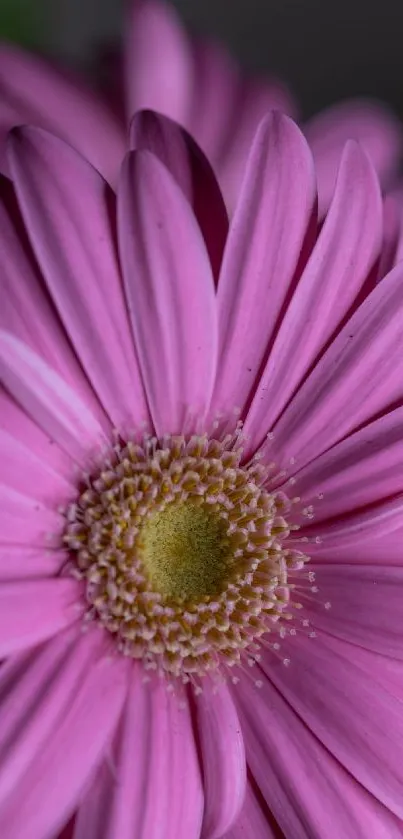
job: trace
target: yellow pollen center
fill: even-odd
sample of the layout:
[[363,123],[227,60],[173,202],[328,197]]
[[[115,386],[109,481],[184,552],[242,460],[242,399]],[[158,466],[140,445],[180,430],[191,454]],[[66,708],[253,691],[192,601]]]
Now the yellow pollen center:
[[146,573],[154,590],[158,591],[166,597],[178,600],[202,600],[205,596],[217,594],[222,590],[230,566],[229,543],[224,522],[215,512],[191,502],[174,502],[161,511],[152,514],[146,521],[140,532],[138,540],[138,551]]

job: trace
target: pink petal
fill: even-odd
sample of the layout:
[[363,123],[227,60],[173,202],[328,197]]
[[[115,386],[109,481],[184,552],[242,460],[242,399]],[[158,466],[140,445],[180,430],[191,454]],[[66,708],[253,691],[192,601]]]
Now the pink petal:
[[[13,46],[2,44],[0,51],[0,98],[11,111],[6,122],[1,116],[4,106],[0,107],[1,132],[3,141],[8,130],[14,125],[24,123],[34,123],[55,132],[59,136],[71,143],[111,182],[115,182],[120,162],[124,153],[124,135],[111,113],[93,91],[87,90],[82,80],[73,80],[62,74],[42,60]],[[0,147],[0,164],[5,150]],[[12,117],[13,111],[18,115],[18,119]]]
[[[403,568],[393,567],[353,565],[318,565],[310,564],[309,568],[316,573],[316,584],[320,590],[317,600],[312,600],[307,608],[312,624],[331,634],[374,651],[403,660],[403,617],[401,605],[401,587],[403,583]],[[327,612],[323,608],[323,602],[331,602],[331,608]]]
[[17,440],[10,434],[0,429],[0,458],[2,466],[2,477],[6,486],[42,503],[54,510],[64,501],[68,502],[73,500],[76,489],[73,480],[68,481],[33,452],[30,447]]
[[298,532],[298,541],[306,542],[304,549],[317,562],[333,563],[338,562],[347,563],[401,565],[401,549],[403,534],[403,504],[402,497],[380,503],[328,523],[314,525]]
[[238,99],[234,111],[234,118],[229,127],[225,149],[222,154],[219,167],[220,179],[228,209],[233,212],[237,204],[251,145],[260,122],[266,116],[269,111],[276,110],[294,117],[296,110],[296,106],[288,90],[281,84],[274,80],[268,81],[253,80],[244,82],[240,87]]
[[[20,581],[24,581],[56,575],[66,563],[68,559],[68,555],[61,550],[55,548],[33,547],[29,544],[27,545],[15,544],[0,544],[0,582]],[[20,537],[16,530],[16,539]]]
[[304,131],[313,153],[318,179],[318,184],[320,215],[324,215],[331,200],[342,151],[347,140],[352,139],[358,140],[367,152],[372,161],[384,187],[388,185],[391,177],[395,174],[400,159],[402,136],[402,129],[395,115],[382,104],[375,102],[367,102],[358,100],[336,105],[318,115],[305,126]]
[[151,109],[165,114],[188,128],[188,117],[191,101],[193,77],[192,55],[186,34],[182,28],[180,20],[173,7],[157,0],[140,0],[132,5],[131,19],[127,25],[126,58],[126,84],[127,110],[129,118],[137,111],[143,109]]
[[379,266],[378,275],[379,280],[383,279],[398,261],[398,253],[400,233],[400,215],[398,202],[394,196],[390,195],[385,199],[384,204],[383,237],[383,242],[381,258]]
[[245,791],[246,771],[244,747],[241,729],[236,710],[229,692],[224,684],[216,692],[206,678],[203,684],[203,691],[196,699],[197,719],[201,748],[204,784],[205,804],[202,834],[202,839],[219,839],[236,821],[242,807]]
[[24,545],[41,546],[45,549],[47,538],[51,535],[58,540],[63,526],[63,518],[55,508],[50,508],[37,500],[0,483],[0,538],[3,544],[14,543],[19,543]]
[[241,77],[236,64],[220,44],[203,41],[193,45],[194,75],[194,89],[190,104],[189,129],[209,159],[218,170],[227,145],[234,131],[239,114],[238,106],[241,90]]
[[294,489],[301,498],[303,507],[314,506],[315,523],[334,516],[349,513],[360,507],[377,502],[384,498],[403,492],[403,474],[401,466],[403,459],[403,406],[381,417],[358,431],[321,455],[298,473],[295,479]]
[[88,464],[89,457],[105,440],[101,427],[81,400],[57,374],[30,349],[12,336],[0,329],[0,378],[8,390],[40,427],[67,452],[82,465]]
[[133,670],[130,689],[121,726],[115,741],[114,759],[116,766],[115,784],[109,766],[104,764],[97,775],[79,810],[73,839],[163,839],[199,839],[203,805],[202,785],[188,706],[179,709],[176,699],[168,695],[164,683],[150,689],[143,683],[140,667]]
[[207,159],[189,134],[182,128],[168,118],[150,111],[143,111],[136,114],[131,123],[131,149],[147,149],[157,156],[170,172],[188,199],[192,206],[200,227],[209,255],[214,277],[218,279],[228,228],[228,219],[224,203],[213,171]]
[[77,624],[62,632],[37,649],[13,655],[0,669],[0,810],[9,795],[15,790],[26,772],[31,770],[49,738],[53,737],[56,730],[68,711],[76,693],[88,673],[88,669],[99,658],[100,632],[91,632],[84,635]]
[[256,839],[287,839],[275,822],[262,796],[251,777],[247,783],[245,801],[240,815],[232,829],[226,833],[224,839],[248,839],[248,837],[256,837]]
[[139,425],[147,415],[142,386],[132,344],[113,239],[114,235],[110,221],[114,200],[101,176],[69,146],[57,138],[39,129],[25,128],[13,133],[10,161],[22,212],[50,293],[79,358],[101,402],[116,427]]
[[53,735],[44,745],[30,769],[7,800],[0,814],[0,825],[4,835],[21,839],[50,839],[65,824],[78,802],[83,790],[102,759],[118,722],[127,691],[127,679],[130,664],[121,657],[104,658],[89,668]]
[[207,410],[214,381],[216,361],[216,317],[214,288],[210,265],[202,237],[187,200],[164,166],[149,151],[130,152],[124,165],[119,195],[119,233],[123,270],[133,330],[151,413],[157,435],[182,431],[186,428],[189,416],[202,419]]
[[16,198],[13,185],[7,179],[0,176],[0,247],[2,255],[2,269],[0,277],[0,291],[2,299],[0,314],[0,328],[6,329],[32,348],[45,360],[73,387],[104,426],[106,422],[106,418],[73,350],[47,293],[28,239]]
[[[312,745],[316,737],[356,780],[393,813],[402,818],[403,808],[401,792],[403,780],[403,768],[401,758],[403,743],[403,722],[401,701],[393,696],[359,666],[354,665],[343,653],[344,642],[319,634],[315,640],[296,635],[287,649],[292,662],[288,668],[273,660],[272,656],[264,657],[262,666],[270,679],[307,728],[302,725],[298,743],[302,755],[308,756],[302,746],[302,731],[312,730]],[[344,792],[340,791],[337,799],[347,803],[354,787],[349,778]],[[273,720],[273,691],[267,692],[265,696],[270,708],[271,731],[276,730]],[[378,836],[380,832],[366,828],[362,833],[363,837]],[[371,808],[364,805],[360,817],[371,816]],[[386,817],[374,802],[372,810],[380,812],[380,825]],[[329,813],[328,795],[318,796],[317,807],[320,798],[324,799]],[[347,835],[346,830],[337,829],[336,836]],[[246,732],[246,748],[253,748]],[[353,805],[349,814],[349,820],[356,810]],[[339,807],[339,817],[346,811]],[[298,775],[294,764],[294,778]],[[357,831],[350,835],[355,839]],[[335,778],[330,786],[335,787]],[[287,722],[282,730],[287,730]]]
[[245,406],[275,333],[277,320],[292,285],[313,215],[315,202],[315,186],[313,165],[308,148],[298,129],[288,118],[273,112],[261,124],[254,140],[238,205],[231,225],[218,288],[218,309],[220,342],[219,351],[220,361],[212,408],[216,412]]
[[276,420],[317,357],[348,313],[381,252],[382,234],[382,205],[379,187],[372,165],[356,143],[348,143],[343,155],[333,200],[320,235],[288,307],[264,370],[245,423],[245,432],[250,438],[250,448],[255,450]]
[[[342,836],[348,839],[366,839],[371,836],[387,839],[400,837],[397,819],[371,795],[355,781],[313,735],[283,697],[262,674],[264,684],[261,691],[257,691],[251,680],[242,680],[237,688],[238,707],[245,738],[248,765],[262,795],[286,836],[295,839],[337,839]],[[326,704],[318,712],[319,720],[326,717]],[[288,668],[277,664],[287,677],[293,664]],[[306,691],[301,684],[301,693],[305,696]],[[349,728],[347,716],[345,728]],[[315,675],[318,682],[321,676]]]
[[11,653],[29,648],[49,638],[78,619],[80,603],[84,605],[81,583],[71,578],[52,579],[11,582],[2,583],[0,587],[0,657],[3,658]]
[[275,427],[274,434],[277,462],[285,463],[294,456],[298,469],[333,445],[376,414],[383,412],[403,395],[403,380],[399,372],[403,349],[402,311],[403,307],[402,283],[403,279],[403,267],[397,266],[374,290],[350,319],[326,352],[285,411]]

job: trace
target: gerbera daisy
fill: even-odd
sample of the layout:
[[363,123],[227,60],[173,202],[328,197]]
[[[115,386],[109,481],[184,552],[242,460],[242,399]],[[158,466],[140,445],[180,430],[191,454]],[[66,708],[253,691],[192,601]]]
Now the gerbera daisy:
[[[285,86],[275,80],[246,78],[232,59],[220,46],[207,41],[197,42],[189,38],[172,6],[159,0],[132,0],[126,22],[124,48],[120,61],[124,68],[115,81],[113,71],[107,71],[108,95],[103,97],[87,89],[83,80],[73,81],[42,60],[11,46],[3,45],[0,50],[0,165],[7,175],[4,143],[8,128],[21,123],[33,123],[47,128],[73,144],[114,186],[126,147],[126,127],[137,110],[148,108],[161,112],[184,126],[195,138],[215,167],[230,213],[234,210],[249,147],[258,124],[269,109],[278,109],[294,117],[297,113],[296,103]],[[381,103],[354,99],[334,106],[310,120],[303,128],[314,156],[318,182],[319,212],[322,216],[329,204],[344,143],[352,138],[361,142],[372,159],[384,189],[389,187],[396,172],[401,150],[402,136],[401,126],[393,114]],[[104,77],[106,71],[100,65],[99,76]]]
[[[329,212],[318,233],[314,165],[306,140],[289,118],[273,112],[261,123],[253,143],[235,215],[226,235],[219,192],[200,154],[173,123],[149,113],[137,116],[131,135],[137,146],[123,161],[117,200],[97,171],[66,143],[40,128],[20,128],[12,134],[8,156],[14,184],[1,180],[2,306],[0,312],[1,437],[0,668],[0,834],[8,839],[50,839],[73,817],[68,834],[76,839],[234,839],[283,836],[287,839],[397,837],[403,836],[402,754],[402,436],[403,266],[383,277],[383,212],[378,182],[368,158],[353,141],[345,147]],[[193,209],[185,193],[192,174]]]

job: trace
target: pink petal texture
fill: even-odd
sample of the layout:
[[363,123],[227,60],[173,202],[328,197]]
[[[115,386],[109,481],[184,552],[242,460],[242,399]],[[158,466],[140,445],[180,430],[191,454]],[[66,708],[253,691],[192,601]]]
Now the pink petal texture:
[[69,482],[56,471],[51,466],[35,455],[33,451],[10,434],[0,428],[0,457],[2,465],[2,478],[8,488],[15,490],[54,509],[56,497],[59,497],[60,501],[72,501],[76,491],[73,481]]
[[[22,839],[51,839],[67,820],[77,803],[83,788],[93,774],[105,754],[121,713],[127,689],[129,663],[117,657],[109,658],[104,656],[94,663],[80,680],[69,704],[54,730],[52,737],[47,739],[36,758],[35,762],[25,774],[17,789],[9,796],[0,814],[0,826],[4,835],[18,837]],[[47,806],[42,805],[46,798]]]
[[[56,548],[33,547],[20,544],[6,544],[0,544],[0,583],[7,582],[24,581],[56,575],[67,562],[69,555]],[[20,537],[15,530],[15,540]]]
[[124,150],[124,133],[109,110],[95,94],[88,90],[82,80],[75,81],[62,74],[42,60],[13,46],[2,44],[0,48],[0,169],[8,171],[4,153],[4,143],[7,131],[16,124],[33,123],[53,131],[71,143],[111,182],[115,181]]
[[203,418],[209,402],[215,376],[217,331],[213,278],[204,243],[187,200],[165,167],[150,152],[140,151],[129,154],[124,165],[119,192],[119,234],[123,271],[136,345],[153,421],[157,434],[176,433],[190,427],[188,413],[193,417]]
[[192,79],[192,53],[188,39],[172,6],[153,0],[140,0],[132,5],[132,16],[127,28],[126,55],[126,91],[127,111],[130,118],[138,110],[151,108],[168,116],[187,127],[188,123],[186,118],[189,111]]
[[253,144],[237,210],[232,221],[219,281],[217,297],[219,332],[219,365],[212,407],[216,411],[237,407],[244,408],[258,376],[274,335],[276,323],[287,296],[291,292],[305,242],[311,226],[315,205],[315,180],[311,156],[301,133],[289,119],[277,113],[272,113],[260,125]]
[[[382,238],[382,206],[379,185],[372,165],[356,143],[349,143],[344,151],[332,203],[319,237],[283,319],[248,413],[245,430],[251,440],[250,444],[252,448],[260,443],[259,434],[272,426],[318,355],[347,315],[380,254]],[[348,224],[346,224],[346,207],[348,203]]]
[[261,839],[285,839],[285,836],[276,823],[264,799],[252,778],[250,778],[246,790],[246,794],[244,804],[240,815],[232,829],[226,833],[224,839],[248,839],[249,836]]
[[27,412],[55,442],[82,465],[88,464],[89,455],[93,454],[106,439],[99,424],[79,398],[55,372],[25,345],[6,332],[0,330],[0,379],[11,394]]
[[52,508],[50,509],[35,499],[29,497],[0,483],[0,529],[2,542],[6,544],[18,542],[23,545],[45,546],[47,537],[52,534],[56,536],[60,533],[63,523],[62,517]]
[[384,202],[383,239],[383,244],[381,258],[378,273],[378,279],[381,280],[394,266],[399,261],[398,256],[400,233],[400,217],[399,204],[394,195],[388,195]]
[[383,105],[377,102],[354,100],[331,107],[315,117],[305,125],[304,131],[313,153],[318,179],[319,207],[321,215],[325,213],[331,200],[342,150],[347,140],[352,139],[359,141],[370,157],[384,187],[389,187],[391,178],[395,173],[396,163],[399,157],[402,140],[402,128],[396,117]]
[[385,410],[403,396],[403,383],[398,371],[403,348],[402,308],[403,298],[401,293],[403,274],[403,267],[397,266],[376,288],[349,320],[294,398],[275,427],[274,432],[279,462],[286,463],[291,457],[295,458],[299,468],[375,415]]
[[213,685],[204,683],[202,692],[196,700],[198,729],[200,733],[205,805],[202,835],[203,839],[219,839],[236,821],[242,806],[245,792],[246,770],[243,739],[239,720],[230,693],[224,685],[215,691]]
[[66,144],[44,131],[37,129],[23,129],[15,133],[11,145],[10,161],[21,209],[40,265],[49,290],[74,347],[99,398],[114,425],[118,427],[142,423],[148,415],[129,330],[113,241],[110,216],[113,211],[113,197],[100,175]]
[[324,520],[376,502],[384,498],[403,492],[403,476],[401,466],[403,458],[403,407],[399,407],[364,427],[321,455],[296,474],[294,487],[303,499],[304,508],[313,505],[315,524]]
[[11,653],[29,648],[49,638],[78,619],[80,613],[77,606],[80,602],[82,587],[76,580],[65,578],[56,579],[10,582],[1,583],[0,592],[0,657],[3,658]]
[[[263,666],[270,679],[299,717],[305,725],[325,747],[348,771],[354,778],[394,814],[402,818],[403,810],[401,791],[403,778],[401,755],[403,736],[402,700],[397,698],[344,654],[344,647],[351,650],[351,645],[318,632],[318,638],[312,639],[301,636],[293,638],[290,667],[273,666],[272,660],[263,659]],[[370,817],[371,809],[367,802],[360,814],[360,821],[365,826],[365,816]],[[384,812],[379,821],[379,830],[383,822],[386,836],[392,835],[387,832],[387,816]],[[377,830],[367,830],[362,836],[378,835]],[[348,785],[341,799],[348,802]],[[247,754],[249,760],[248,736],[246,732]],[[311,735],[307,737],[313,745],[315,738]],[[373,809],[378,811],[379,805],[374,802]],[[351,794],[354,787],[350,780]]]
[[[188,705],[180,709],[176,697],[169,696],[163,684],[150,689],[143,683],[140,669],[136,666],[132,671],[130,686],[121,723],[115,739],[110,765],[106,762],[98,773],[80,808],[74,833],[74,839],[165,839],[199,839],[203,805],[202,784]],[[116,775],[111,774],[116,761]]]
[[132,120],[130,141],[132,149],[145,149],[155,154],[168,169],[192,205],[202,233],[209,255],[214,277],[218,279],[228,228],[228,218],[224,203],[214,173],[207,159],[187,132],[168,118],[150,111],[141,111]]
[[[311,670],[298,668],[298,677],[294,672],[294,660],[288,669],[280,663],[275,669],[274,680],[289,678],[294,690],[284,692],[288,702],[263,675],[263,687],[259,693],[250,680],[242,679],[237,690],[239,714],[244,732],[248,765],[258,787],[284,833],[293,839],[319,839],[342,836],[348,839],[365,839],[369,836],[396,839],[401,836],[401,828],[397,819],[356,781],[309,730],[297,712],[308,694],[304,682],[297,681]],[[321,672],[316,672],[308,681],[316,680],[314,693],[323,695],[324,706],[317,708],[317,718],[322,728],[334,724],[329,705],[337,711],[337,717],[345,743],[352,724],[350,698],[340,677],[340,671],[335,673],[334,662],[325,670],[334,673],[331,702],[323,690]],[[360,764],[366,758],[360,746],[366,736],[357,710],[357,719],[350,751],[357,745],[356,759]],[[306,668],[310,667],[311,658],[307,653]],[[377,758],[373,753],[370,764],[375,765]]]
[[1,668],[0,683],[0,702],[2,725],[0,736],[0,801],[2,806],[26,772],[32,771],[32,766],[48,740],[54,733],[67,711],[79,686],[92,662],[96,662],[100,647],[101,633],[93,632],[84,635],[77,624],[71,628],[63,631],[46,643],[30,651],[13,655]]
[[2,256],[2,269],[0,277],[0,290],[2,301],[0,313],[0,326],[11,332],[30,346],[45,360],[74,388],[95,414],[101,423],[105,423],[106,418],[80,365],[49,298],[29,243],[13,186],[10,181],[0,176],[0,245]]
[[[320,603],[313,601],[307,608],[312,624],[336,636],[387,656],[403,659],[402,637],[403,633],[403,619],[401,607],[401,587],[403,579],[403,568],[356,565],[315,565],[311,562],[310,569],[316,573],[316,581],[320,594]],[[323,602],[331,602],[331,609],[327,612],[323,608]]]

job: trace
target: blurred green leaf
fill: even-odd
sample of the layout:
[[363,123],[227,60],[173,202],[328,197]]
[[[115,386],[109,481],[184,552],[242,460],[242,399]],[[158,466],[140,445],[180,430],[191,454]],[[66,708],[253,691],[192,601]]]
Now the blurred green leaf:
[[39,0],[0,0],[0,38],[6,40],[14,41],[27,46],[41,45],[44,36],[45,24],[45,17],[43,5]]

